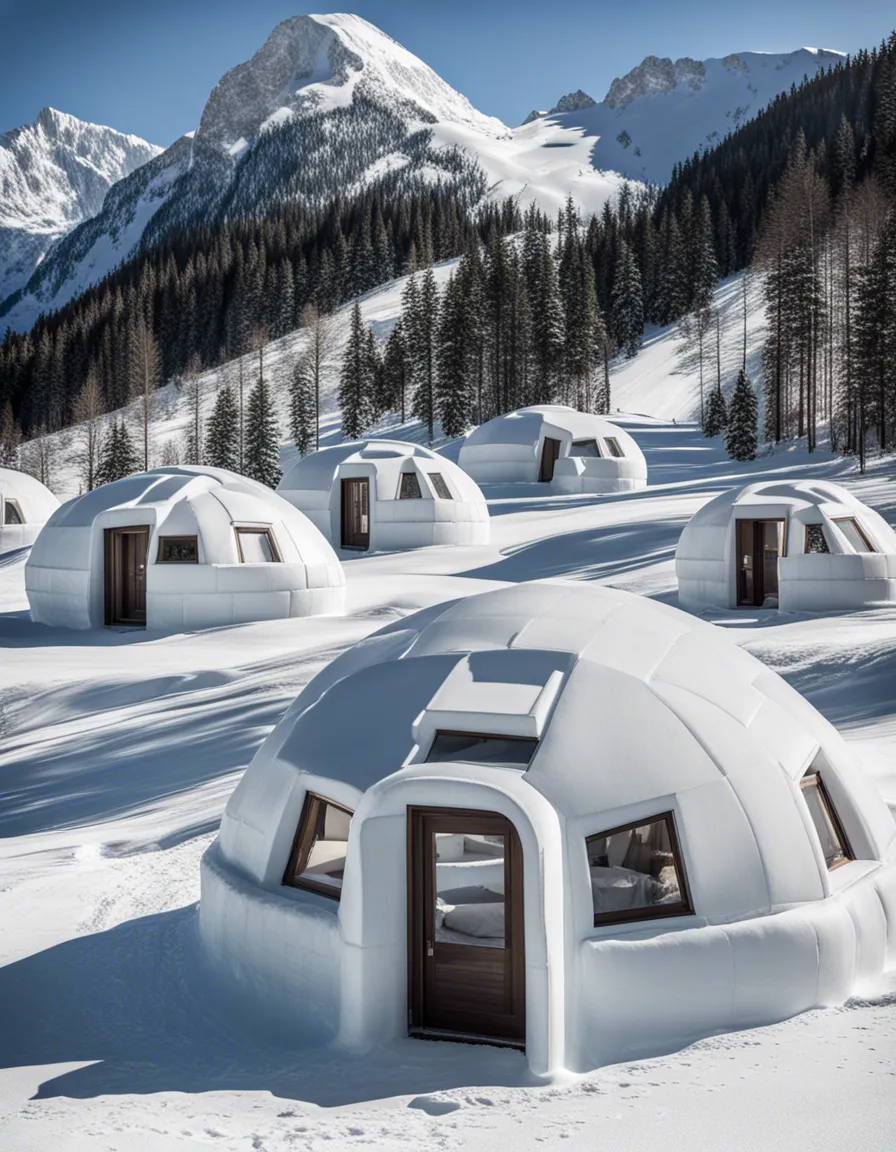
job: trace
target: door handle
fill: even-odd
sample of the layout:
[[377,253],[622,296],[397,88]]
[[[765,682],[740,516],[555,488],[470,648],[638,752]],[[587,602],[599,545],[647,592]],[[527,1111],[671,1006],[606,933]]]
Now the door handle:
[[433,942],[430,940],[426,940],[426,953],[427,957],[433,957],[434,951]]

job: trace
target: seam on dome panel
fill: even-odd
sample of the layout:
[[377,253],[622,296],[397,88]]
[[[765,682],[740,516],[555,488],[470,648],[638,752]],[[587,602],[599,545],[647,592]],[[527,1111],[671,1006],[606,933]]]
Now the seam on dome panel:
[[[695,731],[691,725],[674,707],[671,703],[665,700],[651,687],[651,691],[655,698],[675,716],[701,748],[709,760],[717,769],[722,779],[726,782],[752,833],[763,872],[769,910],[773,905],[768,867],[754,826],[739,796],[718,761]],[[725,711],[711,701],[705,701],[729,717],[731,715]],[[700,699],[706,699],[697,693],[690,693]],[[684,791],[694,790],[690,788]]]
[[[706,702],[717,708],[746,730],[755,719],[761,705],[761,700],[747,722],[744,722],[721,705],[716,701],[711,699],[703,693],[691,687],[686,687],[673,681],[660,679],[660,683],[666,683],[673,687],[677,687]],[[679,636],[663,657],[664,661],[685,637],[694,634],[690,631]],[[754,681],[748,681],[748,686],[761,695],[760,690],[755,688]],[[652,683],[655,678],[656,669],[655,668],[648,683]]]

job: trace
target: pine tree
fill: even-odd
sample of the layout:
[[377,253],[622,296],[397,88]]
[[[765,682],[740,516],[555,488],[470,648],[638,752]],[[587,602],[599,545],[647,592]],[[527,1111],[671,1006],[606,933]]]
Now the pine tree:
[[80,435],[81,447],[79,454],[81,476],[86,492],[96,488],[101,440],[101,420],[103,412],[102,396],[96,372],[91,371],[75,402],[74,415]]
[[637,353],[640,347],[644,324],[644,316],[640,277],[637,266],[630,248],[624,241],[620,241],[619,256],[613,290],[613,323],[617,339],[625,356],[632,357]]
[[314,394],[314,385],[309,353],[299,358],[294,367],[290,388],[290,436],[299,455],[305,457],[315,446],[317,425]]
[[712,391],[706,404],[703,428],[704,435],[711,438],[722,434],[726,428],[728,416],[724,397],[720,387],[716,387]]
[[757,397],[744,369],[741,367],[727,410],[727,421],[724,431],[725,446],[731,459],[741,461],[747,461],[755,458],[757,449]]
[[246,414],[246,436],[244,470],[246,476],[275,489],[281,476],[278,427],[269,384],[261,375],[249,396]]
[[22,438],[20,429],[14,417],[11,403],[7,399],[0,420],[0,466],[17,469],[19,465],[19,450]]
[[359,304],[355,303],[351,316],[349,338],[345,349],[340,377],[339,402],[342,413],[342,428],[344,436],[350,440],[357,440],[372,423],[372,399],[373,381],[370,369],[367,340]]
[[428,267],[422,277],[419,290],[410,294],[411,310],[403,315],[408,352],[415,388],[413,399],[413,413],[427,425],[429,441],[433,440],[434,434],[439,308],[438,292],[432,268]]
[[141,469],[141,461],[126,423],[122,420],[114,422],[108,428],[104,438],[96,478],[97,484],[110,483],[137,472]]
[[379,378],[380,390],[376,407],[382,412],[398,412],[402,424],[406,423],[408,386],[410,370],[402,320],[400,318],[394,325],[386,342],[381,373]]
[[436,409],[445,435],[452,438],[462,435],[472,422],[474,405],[467,336],[467,313],[463,285],[463,273],[459,270],[449,282],[443,298],[438,339],[438,382],[436,388]]
[[236,400],[232,387],[226,383],[218,393],[208,426],[205,459],[210,466],[239,472],[239,414]]

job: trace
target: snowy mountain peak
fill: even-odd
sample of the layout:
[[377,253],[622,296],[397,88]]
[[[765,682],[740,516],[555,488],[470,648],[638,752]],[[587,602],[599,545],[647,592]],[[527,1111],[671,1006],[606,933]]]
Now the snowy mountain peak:
[[695,91],[702,87],[706,77],[705,64],[687,57],[682,57],[674,62],[669,58],[649,56],[622,78],[615,78],[611,84],[604,102],[609,108],[622,109],[634,99],[667,93],[680,84],[686,85]]
[[445,121],[466,124],[497,134],[506,131],[500,121],[484,116],[418,58],[362,18],[347,14],[295,16],[277,25],[259,50],[246,62],[226,73],[212,91],[201,118],[195,139],[235,155],[260,132],[295,116],[349,105],[357,93],[424,122]]
[[123,134],[109,127],[89,123],[50,107],[43,107],[33,123],[0,134],[0,300],[24,285],[53,243],[79,223],[99,212],[110,187],[163,150],[135,136]]

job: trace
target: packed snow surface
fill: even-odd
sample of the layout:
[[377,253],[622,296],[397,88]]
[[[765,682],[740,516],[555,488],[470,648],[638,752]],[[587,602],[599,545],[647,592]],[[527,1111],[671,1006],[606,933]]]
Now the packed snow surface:
[[[159,1152],[213,1145],[221,1150],[378,1147],[389,1152],[424,1146],[523,1152],[553,1144],[583,1152],[606,1146],[621,1150],[817,1152],[833,1148],[892,1152],[896,986],[892,978],[841,1009],[816,1011],[768,1028],[719,1036],[655,1059],[607,1066],[589,1075],[536,1082],[519,1053],[459,1045],[396,1041],[357,1057],[277,1029],[217,997],[199,960],[196,932],[199,862],[242,771],[302,686],[339,653],[387,623],[428,605],[521,580],[550,576],[597,581],[676,604],[674,550],[684,522],[718,492],[754,481],[821,478],[843,484],[892,524],[896,519],[893,458],[874,460],[863,478],[851,461],[792,445],[749,464],[734,463],[691,422],[700,400],[697,379],[681,370],[681,343],[674,329],[652,332],[641,354],[614,372],[613,418],[637,438],[647,460],[651,487],[613,496],[545,496],[535,484],[489,489],[492,537],[488,545],[369,555],[346,563],[348,610],[343,618],[277,621],[184,634],[52,630],[29,622],[24,589],[24,554],[4,559],[0,572],[0,998],[0,1147],[30,1152],[49,1148]],[[821,616],[714,610],[704,614],[798,689],[839,729],[892,806],[896,803],[896,610]],[[730,320],[725,346],[726,381],[738,367],[739,284],[722,284],[717,297]],[[364,299],[365,318],[385,332],[394,318],[399,284]],[[162,393],[157,414],[173,436],[188,419],[182,397]],[[304,336],[283,340],[271,359],[285,370]],[[759,309],[751,310],[748,365],[758,352]],[[379,434],[421,440],[420,427],[392,425]],[[69,495],[78,492],[73,466],[59,472]],[[324,440],[337,441],[336,416],[330,415]],[[204,378],[210,405],[218,376]]]

